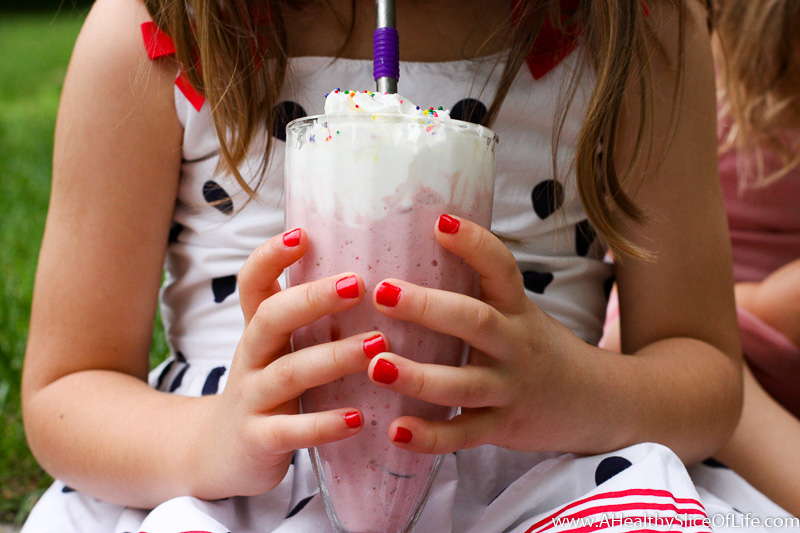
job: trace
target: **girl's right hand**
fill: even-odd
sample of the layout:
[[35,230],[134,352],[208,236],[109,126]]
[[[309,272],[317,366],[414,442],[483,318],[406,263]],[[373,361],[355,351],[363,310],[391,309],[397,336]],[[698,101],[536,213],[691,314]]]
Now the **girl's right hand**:
[[347,273],[282,290],[277,280],[282,271],[303,256],[308,242],[303,230],[294,230],[272,238],[254,251],[244,265],[238,276],[241,306],[244,314],[245,328],[235,353],[226,387],[216,400],[203,427],[205,438],[200,444],[196,464],[204,465],[203,479],[199,485],[204,488],[193,493],[208,500],[235,495],[255,495],[270,491],[284,478],[295,450],[317,446],[349,437],[359,432],[363,423],[363,415],[356,408],[348,407],[321,413],[299,414],[298,396],[310,388],[325,384],[347,375],[366,371],[370,361],[363,351],[363,342],[378,332],[369,332],[333,342],[314,346],[291,353],[290,344],[291,332],[326,315],[343,311],[357,305],[364,296],[364,281],[355,274]]

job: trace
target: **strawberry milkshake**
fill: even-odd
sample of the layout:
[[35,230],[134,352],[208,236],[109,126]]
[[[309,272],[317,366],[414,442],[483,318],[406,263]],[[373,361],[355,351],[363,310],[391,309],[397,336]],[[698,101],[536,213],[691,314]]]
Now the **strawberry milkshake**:
[[[292,341],[294,350],[377,329],[389,339],[393,352],[415,361],[452,365],[462,364],[467,353],[463,341],[414,324],[387,318],[375,309],[369,295],[384,278],[395,277],[423,286],[478,296],[478,276],[462,259],[443,249],[434,238],[434,226],[440,215],[450,213],[490,226],[494,177],[494,133],[481,126],[452,120],[444,109],[421,109],[399,95],[335,90],[326,97],[325,115],[298,120],[289,124],[286,154],[286,228],[304,227],[310,237],[306,255],[288,270],[289,284],[296,285],[345,271],[356,271],[364,279],[368,296],[353,309],[323,318],[293,333]],[[377,387],[362,373],[309,391],[300,398],[304,412],[316,412],[347,406],[361,408],[365,426],[356,436],[311,450],[312,458],[328,512],[337,531],[351,533],[398,533],[412,530],[430,489],[440,460],[437,456],[407,452],[391,444],[387,429],[392,421],[403,414],[436,420],[452,418],[454,409],[430,404]]]

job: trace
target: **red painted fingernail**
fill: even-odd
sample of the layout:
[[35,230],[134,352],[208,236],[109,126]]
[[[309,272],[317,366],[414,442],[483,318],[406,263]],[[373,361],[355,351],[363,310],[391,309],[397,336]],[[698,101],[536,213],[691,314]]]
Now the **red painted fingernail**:
[[377,304],[389,307],[393,307],[398,303],[401,292],[400,288],[383,281],[375,290]]
[[451,234],[455,234],[459,229],[460,225],[460,221],[446,214],[440,216],[438,223],[438,228],[440,232]]
[[412,438],[412,432],[405,428],[401,427],[397,427],[395,435],[393,439],[394,442],[403,443],[409,443]]
[[295,247],[299,245],[300,241],[301,234],[301,230],[298,228],[288,232],[283,235],[283,242],[285,246],[290,247]]
[[379,359],[376,363],[373,370],[373,379],[379,383],[388,384],[395,382],[398,377],[398,370],[396,366],[390,362],[384,359]]
[[335,287],[337,292],[340,297],[350,299],[359,297],[359,292],[358,279],[353,275],[337,280]]
[[351,428],[357,428],[362,425],[361,416],[358,411],[353,411],[345,414],[344,419],[347,426]]
[[382,335],[377,335],[363,341],[362,347],[365,354],[368,358],[372,358],[378,354],[386,351],[386,345]]

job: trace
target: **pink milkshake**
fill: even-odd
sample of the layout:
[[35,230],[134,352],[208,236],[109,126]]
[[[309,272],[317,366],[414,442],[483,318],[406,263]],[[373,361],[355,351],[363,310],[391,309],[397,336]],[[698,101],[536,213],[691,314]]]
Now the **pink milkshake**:
[[[286,155],[286,227],[305,227],[311,241],[305,257],[289,269],[289,284],[296,285],[352,269],[364,278],[368,296],[382,279],[393,277],[430,287],[478,296],[478,276],[463,260],[440,247],[434,237],[434,223],[443,212],[461,216],[488,227],[491,217],[495,134],[483,127],[451,120],[443,110],[421,110],[400,96],[336,91],[327,96],[325,115],[295,121],[289,125]],[[303,412],[315,412],[347,406],[359,407],[364,415],[364,426],[357,436],[310,451],[328,512],[337,531],[351,533],[400,533],[412,530],[432,484],[440,457],[408,452],[392,445],[388,435],[388,424],[403,414],[438,420],[452,418],[454,409],[430,404],[375,387],[363,373],[308,391],[301,399]],[[467,349],[460,339],[437,333],[417,325],[387,318],[376,310],[369,297],[351,310],[324,318],[293,333],[293,346],[295,350],[376,329],[388,336],[393,352],[417,361],[453,365],[462,364]]]

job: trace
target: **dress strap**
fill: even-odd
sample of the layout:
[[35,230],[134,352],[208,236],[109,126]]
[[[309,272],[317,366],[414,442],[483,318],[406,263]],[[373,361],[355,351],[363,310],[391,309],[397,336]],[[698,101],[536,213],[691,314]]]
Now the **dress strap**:
[[[152,21],[141,23],[141,29],[144,45],[150,60],[156,60],[160,58],[174,55],[176,51],[173,40]],[[206,98],[192,86],[185,71],[181,70],[175,80],[175,84],[177,87],[195,109],[199,112]]]
[[144,45],[148,54],[149,59],[154,60],[163,57],[172,55],[176,53],[174,43],[170,37],[164,32],[152,21],[149,21],[141,24],[141,28]]
[[[530,71],[535,80],[539,80],[559,64],[574,51],[578,44],[582,30],[578,23],[566,28],[559,28],[555,27],[549,17],[546,17],[526,61]],[[578,0],[561,0],[562,21],[566,19],[578,8]],[[512,15],[514,23],[518,23],[523,3],[531,0],[512,0]],[[641,3],[645,16],[649,16],[649,8],[643,0]]]

